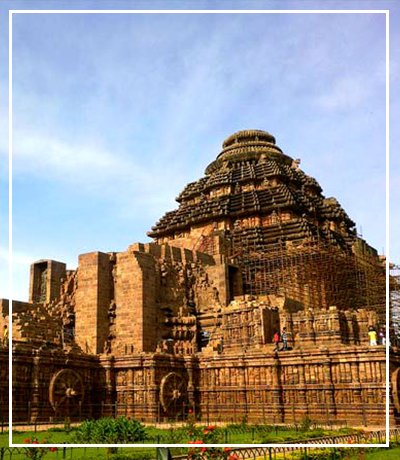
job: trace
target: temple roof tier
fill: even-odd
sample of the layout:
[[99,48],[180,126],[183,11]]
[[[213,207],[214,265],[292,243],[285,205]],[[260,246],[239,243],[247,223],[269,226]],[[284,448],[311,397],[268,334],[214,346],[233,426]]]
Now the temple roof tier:
[[152,228],[148,235],[156,239],[196,238],[190,236],[195,227],[198,235],[199,228],[204,228],[202,235],[209,232],[210,228],[222,228],[229,233],[234,229],[252,227],[260,242],[260,246],[268,246],[270,242],[295,240],[318,235],[331,241],[337,241],[339,245],[350,243],[354,238],[354,223],[335,199],[324,197],[321,187],[317,181],[303,172],[299,167],[300,161],[285,155],[276,144],[275,137],[267,132],[258,130],[243,130],[230,136],[222,143],[222,151],[206,169],[205,176],[194,182],[188,184],[175,200],[179,203],[178,209],[166,213]]

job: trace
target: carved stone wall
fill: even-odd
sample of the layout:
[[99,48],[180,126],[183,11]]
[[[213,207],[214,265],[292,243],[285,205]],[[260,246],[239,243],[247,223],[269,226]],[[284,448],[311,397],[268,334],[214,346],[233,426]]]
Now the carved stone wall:
[[29,296],[29,302],[39,302],[48,303],[50,302],[59,296],[60,288],[62,282],[66,274],[66,264],[64,263],[51,260],[40,260],[31,265]]
[[102,352],[109,334],[109,322],[108,315],[111,297],[111,258],[110,254],[98,252],[84,254],[79,257],[79,265],[77,279],[79,288],[76,294],[75,317],[76,315],[75,330],[75,338],[77,343],[85,352],[95,354]]
[[174,356],[162,353],[151,355],[134,355],[116,359],[102,359],[101,363],[106,372],[107,377],[106,384],[108,398],[106,400],[108,407],[115,411],[114,415],[131,417],[152,422],[169,419],[184,418],[188,415],[188,407],[195,407],[194,396],[194,375],[198,367],[196,358]]
[[194,312],[216,311],[222,302],[227,302],[227,269],[225,265],[216,263],[212,256],[175,247],[152,244],[136,244],[129,247],[127,251],[116,255],[113,281],[115,296],[111,301],[114,305],[110,319],[110,327],[113,331],[109,338],[110,351],[117,356],[131,355],[141,351],[152,352],[159,350],[190,354],[197,352],[197,323]]
[[9,375],[8,372],[9,366],[9,362],[8,349],[0,347],[0,420],[8,421],[9,405],[9,390],[8,379]]
[[292,351],[273,356],[261,353],[249,352],[235,357],[223,356],[200,359],[200,378],[198,392],[199,412],[210,420],[239,421],[245,417],[253,422],[282,423],[300,422],[304,415],[316,420],[348,420],[350,424],[356,425],[361,424],[378,425],[382,423],[382,415],[385,410],[385,347],[377,347],[373,350],[356,348],[343,350],[316,349],[312,353]]
[[[59,350],[34,350],[30,347],[23,344],[18,344],[13,351],[13,421],[17,423],[19,421],[49,421],[63,418],[68,415],[72,420],[81,417],[89,417],[98,416],[99,406],[103,398],[103,387],[100,370],[96,359],[92,356],[86,356],[68,355]],[[83,398],[77,397],[78,404],[68,409],[66,405],[70,403],[63,393],[55,396],[53,407],[51,403],[52,383],[59,372],[69,370],[81,380],[84,390]],[[66,385],[74,385],[73,381],[65,380]]]
[[[194,358],[175,357],[164,354],[133,356],[122,359],[102,361],[102,366],[109,371],[109,401],[115,402],[116,415],[124,415],[152,422],[186,417],[190,407],[201,420],[238,422],[244,419],[257,423],[300,423],[303,417],[307,416],[314,420],[333,421],[337,420],[346,421],[351,425],[382,425],[382,415],[385,411],[385,347],[378,347],[361,349],[357,347],[345,350],[338,348],[333,350],[321,349],[312,352],[293,351],[274,355],[267,355],[261,351],[238,354],[232,353]],[[170,373],[177,374],[177,379],[183,381],[186,403],[176,411],[162,405],[162,384]],[[391,423],[398,419],[399,413],[391,401]],[[396,369],[400,360],[394,355],[390,364]]]
[[[377,252],[357,236],[355,225],[335,199],[324,197],[318,183],[299,169],[299,162],[285,155],[270,134],[259,130],[246,130],[234,134],[224,141],[221,154],[207,168],[204,177],[187,185],[177,199],[180,207],[161,218],[149,234],[157,243],[134,244],[121,253],[94,252],[80,255],[77,269],[69,272],[61,261],[39,260],[31,266],[30,303],[14,303],[13,328],[14,363],[13,382],[15,416],[21,419],[54,418],[62,409],[50,394],[64,394],[63,379],[75,388],[68,401],[88,416],[127,415],[149,421],[185,416],[189,406],[203,419],[237,421],[245,417],[254,422],[298,422],[305,414],[314,419],[348,420],[357,425],[381,423],[384,410],[385,351],[383,346],[369,347],[368,327],[383,328],[385,313],[385,272]],[[400,352],[392,348],[391,363],[392,387],[391,421],[400,419]],[[273,334],[285,328],[288,335],[290,350],[274,353]],[[8,319],[7,303],[2,302],[2,323]],[[85,389],[83,406],[74,404]],[[0,398],[5,398],[4,385],[0,390]]]

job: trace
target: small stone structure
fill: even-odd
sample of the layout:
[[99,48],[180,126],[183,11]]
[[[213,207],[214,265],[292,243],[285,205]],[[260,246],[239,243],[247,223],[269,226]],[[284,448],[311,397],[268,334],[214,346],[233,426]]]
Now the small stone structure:
[[[32,265],[29,303],[13,302],[13,392],[14,420],[54,419],[58,417],[125,415],[152,422],[172,418],[185,418],[192,410],[198,418],[209,420],[291,423],[300,421],[305,416],[318,420],[346,420],[352,424],[382,424],[385,410],[385,346],[369,347],[368,328],[384,326],[385,317],[385,271],[376,251],[356,234],[355,225],[335,199],[323,197],[321,186],[299,168],[299,163],[283,153],[272,135],[263,131],[250,130],[236,133],[227,139],[217,159],[207,167],[205,177],[187,186],[177,199],[180,207],[161,218],[149,233],[154,243],[134,244],[124,252],[96,252],[80,255],[77,270],[68,270],[62,262],[40,260]],[[392,380],[390,415],[392,424],[399,420],[398,384],[399,350],[392,346],[390,360]],[[288,332],[289,350],[274,352],[273,334],[284,329]],[[1,382],[6,374],[6,347],[0,353]],[[5,407],[7,388],[0,382],[0,406]],[[8,320],[8,302],[2,300],[2,319]]]

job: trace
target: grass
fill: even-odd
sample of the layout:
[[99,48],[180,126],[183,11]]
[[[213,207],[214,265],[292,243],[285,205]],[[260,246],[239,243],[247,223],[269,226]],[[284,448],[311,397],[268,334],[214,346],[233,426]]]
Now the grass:
[[[70,460],[68,459],[77,460],[81,459],[84,460],[107,460],[105,459],[112,460],[112,456],[108,456],[106,448],[92,447],[87,447],[83,448],[78,447],[74,448],[67,448],[65,455],[65,460]],[[121,455],[129,455],[129,459],[136,460],[152,460],[156,459],[156,449],[152,447],[147,448],[134,447],[130,448],[119,448],[117,452]],[[63,451],[61,447],[57,452],[49,452],[45,454],[44,459],[47,460],[64,459]],[[24,460],[27,458],[22,454],[17,454],[13,453],[12,460]],[[5,458],[9,458],[7,454],[6,454]]]
[[[378,449],[374,452],[368,452],[365,457],[366,460],[399,460],[400,458],[400,447],[396,447],[398,448],[390,449]],[[353,459],[358,460],[359,457],[355,456]]]
[[[349,433],[352,429],[344,428],[336,431],[326,430],[319,428],[306,431],[287,430],[276,428],[268,430],[266,429],[261,431],[255,427],[250,427],[246,430],[240,430],[227,428],[217,430],[221,432],[220,443],[227,444],[277,443],[286,441],[306,439],[325,436],[331,436]],[[13,432],[13,442],[17,444],[24,444],[24,439],[36,436],[41,443],[44,440],[52,444],[72,444],[73,428],[70,433],[56,429],[51,429],[46,431],[42,431],[35,433],[31,431],[23,432]],[[152,439],[141,442],[141,444],[165,443],[178,444],[186,443],[191,439],[185,433],[184,429],[179,428],[173,429],[164,429],[153,427],[146,427],[146,433]],[[0,436],[0,446],[8,446],[8,434],[5,433]],[[175,437],[171,441],[171,434]]]
[[[72,459],[81,459],[90,460],[98,459],[121,460],[125,459],[142,460],[152,460],[156,458],[156,449],[152,447],[135,447],[119,448],[116,456],[108,456],[107,448],[95,447],[72,447],[73,428],[70,433],[61,428],[54,428],[46,431],[36,432],[13,432],[13,443],[24,444],[24,439],[28,438],[37,437],[40,442],[46,441],[51,444],[67,444],[64,452],[62,448],[55,452],[46,453],[45,459]],[[343,428],[336,431],[319,428],[306,430],[284,429],[277,426],[247,426],[234,426],[216,429],[221,433],[220,442],[234,447],[234,444],[273,443],[327,436],[333,436],[355,431],[349,428]],[[353,451],[349,447],[347,460],[400,460],[400,446],[392,449],[377,449],[371,452],[361,451]],[[159,436],[160,443],[174,443],[168,440],[173,433],[178,439],[175,443],[187,443],[189,439],[184,427],[164,429],[151,426],[146,428],[146,433],[151,439],[142,443],[156,443],[155,438]],[[8,433],[0,434],[0,447],[8,447]],[[187,452],[187,448],[172,448],[173,456]],[[23,460],[25,455],[13,453],[12,460]]]
[[[357,451],[352,454],[353,448],[349,448],[349,454],[346,460],[400,460],[400,447],[389,449],[376,448],[376,450],[369,452]],[[114,456],[108,457],[106,448],[92,447],[81,448],[77,447],[75,448],[67,448],[65,459],[79,460],[77,459],[92,460],[98,459],[101,460],[112,460]],[[139,447],[130,447],[128,448],[119,448],[115,459],[121,459],[126,455],[126,459],[139,460],[152,460],[156,458],[156,449],[152,447],[147,448]],[[61,448],[56,452],[46,454],[45,459],[54,460],[64,458]],[[173,455],[177,455],[185,451],[185,448],[172,448]],[[13,453],[12,460],[21,460],[25,459],[25,455],[20,455]],[[53,438],[51,442],[56,442]]]

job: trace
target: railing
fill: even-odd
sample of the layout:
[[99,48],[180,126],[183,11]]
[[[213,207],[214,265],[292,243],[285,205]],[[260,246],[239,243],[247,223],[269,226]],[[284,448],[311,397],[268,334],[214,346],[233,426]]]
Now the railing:
[[[55,413],[49,404],[34,405],[28,404],[13,404],[13,426],[22,426],[61,425],[67,420],[71,422],[81,422],[88,419],[98,419],[104,417],[115,418],[125,416],[133,418],[139,421],[155,424],[160,423],[185,423],[189,417],[189,412],[192,408],[191,404],[185,407],[182,413],[172,416],[168,416],[162,413],[162,408],[158,407],[156,411],[150,413],[148,404],[128,404],[114,403],[110,404],[100,403],[84,403],[78,406],[77,412],[68,417]],[[208,405],[190,415],[201,423],[226,424],[239,424],[244,418],[253,424],[254,420],[250,418],[251,410],[247,405],[233,404],[232,410],[228,417],[214,416],[219,412],[223,411],[224,406],[215,406],[212,414]],[[337,420],[333,417],[329,419],[329,411],[325,414],[321,415],[324,419],[316,420],[312,427],[336,427],[347,426],[347,421]],[[258,409],[263,411],[258,420],[259,425],[278,425],[278,419],[273,415],[266,413],[264,405]],[[289,408],[288,413],[291,425],[284,424],[294,430],[301,425],[302,417]],[[1,413],[0,407],[0,419],[8,423],[8,412]]]
[[[226,444],[234,443],[238,434],[247,434],[246,438],[246,442],[253,442],[257,439],[265,437],[271,434],[282,435],[286,432],[291,431],[299,434],[305,432],[319,428],[331,429],[347,427],[347,422],[332,422],[328,420],[311,423],[307,429],[300,424],[278,424],[264,424],[258,425],[246,424],[228,425],[216,422],[216,427],[221,426],[220,436],[218,442]],[[166,430],[163,434],[147,435],[144,442],[150,444],[182,444],[187,443],[188,439],[187,434],[184,429],[186,421],[179,423],[171,423],[168,425],[159,425]],[[36,432],[56,427],[58,432],[70,433],[74,426],[79,425],[81,421],[64,419],[50,422],[46,421],[38,421],[13,424],[13,428],[17,430],[30,431]],[[1,433],[8,429],[8,420],[0,423],[0,427]],[[196,422],[200,427],[202,422]]]
[[[67,416],[55,412],[49,404],[34,405],[29,402],[25,404],[13,404],[13,425],[30,426],[35,426],[51,424],[58,425],[63,424],[67,420],[71,422],[80,422],[89,419],[98,419],[104,417],[109,417],[114,418],[128,416],[142,422],[160,423],[169,422],[181,422],[186,420],[188,416],[188,411],[191,406],[186,407],[184,412],[173,416],[169,416],[161,414],[161,407],[159,407],[157,413],[149,413],[149,406],[146,404],[126,404],[114,403],[110,404],[102,403],[91,403],[85,402],[79,405],[74,413]],[[8,413],[0,413],[0,420],[8,421]]]
[[[73,459],[80,460],[85,460],[104,459],[108,457],[106,448],[100,447],[84,447],[82,448],[66,446],[58,448],[56,452],[50,452],[46,453],[44,458],[50,460],[64,459],[67,460]],[[0,447],[0,460],[23,460],[36,458],[31,455],[32,454],[34,447]],[[133,447],[134,448],[118,448],[118,452],[128,453],[136,455],[136,459],[142,458],[145,459],[156,459],[156,448],[151,447],[143,449],[138,453],[138,449]],[[140,456],[140,452],[146,452],[146,456]]]
[[[312,447],[291,446],[273,447],[255,447],[233,448],[232,450],[239,459],[244,460],[263,460],[275,460],[277,455],[296,451],[302,454],[300,458],[313,458],[307,455]],[[316,438],[298,441],[290,441],[290,444],[328,444],[333,446],[336,444],[365,444],[375,440],[381,443],[385,443],[386,435],[386,430],[377,430],[372,432]],[[389,429],[389,438],[395,437],[396,441],[400,440],[400,428]],[[173,456],[173,460],[186,460],[187,455]]]
[[[336,458],[335,444],[345,444],[349,443],[362,444],[373,441],[379,441],[379,443],[384,443],[386,438],[386,430],[378,430],[363,434],[342,435],[329,437],[317,438],[298,442],[304,444],[310,444],[310,447],[303,447],[292,445],[277,447],[259,447],[231,448],[239,460],[277,460],[277,455],[280,460],[284,454],[294,452],[300,452],[300,459],[312,459],[313,445],[322,443],[331,445],[332,460]],[[106,452],[105,448],[97,447],[91,447],[79,448],[66,446],[48,454],[49,459],[95,458]],[[27,455],[33,447],[20,448],[6,447],[0,447],[0,460],[21,460],[27,458]],[[389,434],[390,438],[395,438],[397,442],[400,440],[400,428],[389,429]],[[172,460],[187,460],[187,454],[174,456]],[[118,448],[124,450],[124,453],[135,452],[136,448]],[[156,457],[156,451],[152,448],[146,448],[147,452]]]

